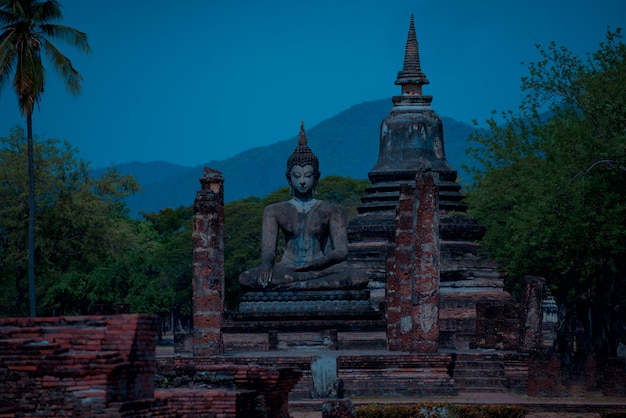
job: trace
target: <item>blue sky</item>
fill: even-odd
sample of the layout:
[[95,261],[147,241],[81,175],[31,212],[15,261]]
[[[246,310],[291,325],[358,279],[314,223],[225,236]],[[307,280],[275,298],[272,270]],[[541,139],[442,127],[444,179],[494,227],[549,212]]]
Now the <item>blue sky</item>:
[[[290,0],[191,0],[184,2],[157,0],[62,0],[64,23],[87,33],[93,53],[84,57],[67,45],[59,44],[84,78],[82,95],[74,98],[66,93],[53,70],[48,71],[46,91],[33,119],[35,132],[39,137],[65,139],[79,150],[78,156],[98,167],[134,161],[164,161],[191,166],[227,158],[249,148],[269,144],[296,136],[302,119],[308,129],[353,105],[400,94],[394,80],[401,69],[410,16],[414,14],[422,67],[430,82],[423,93],[433,96],[432,106],[438,114],[464,121],[488,119],[492,110],[516,109],[520,102],[520,78],[527,73],[527,63],[540,59],[534,44],[546,46],[553,41],[581,55],[595,51],[609,28],[626,27],[626,0],[411,0],[323,0],[302,2]],[[15,93],[7,89],[0,93],[0,136],[7,136],[11,127],[24,122],[17,110]]]

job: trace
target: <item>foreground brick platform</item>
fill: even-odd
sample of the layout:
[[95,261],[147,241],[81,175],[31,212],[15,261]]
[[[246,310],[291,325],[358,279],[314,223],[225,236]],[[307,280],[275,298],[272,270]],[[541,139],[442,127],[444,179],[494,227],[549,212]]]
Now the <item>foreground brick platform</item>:
[[[212,372],[211,367],[229,365],[236,367],[254,365],[264,368],[272,367],[300,373],[301,377],[295,386],[291,386],[289,396],[291,400],[311,399],[311,397],[328,398],[363,396],[452,396],[457,394],[449,368],[453,357],[449,354],[417,354],[380,351],[298,351],[283,352],[262,352],[232,354],[202,359],[178,355],[162,356],[158,358],[158,373],[167,377],[170,382],[176,379],[197,381]],[[341,381],[340,394],[330,394],[327,387],[320,387],[315,381],[315,364],[319,361],[331,362],[336,373],[332,378]],[[281,381],[290,376],[286,374]]]
[[154,386],[156,330],[154,317],[143,315],[120,315],[111,317],[96,316],[45,318],[12,318],[0,320],[0,379],[2,386],[0,397],[0,413],[43,414],[49,416],[68,414],[69,411],[98,411],[106,409],[112,403],[151,398],[154,392]]
[[200,385],[190,385],[174,389],[155,389],[156,355],[156,317],[149,315],[113,315],[43,318],[12,318],[0,319],[0,417],[22,417],[35,416],[58,417],[183,417],[187,416],[230,417],[288,417],[288,394],[300,377],[299,372],[275,367],[206,363],[200,360],[187,365],[206,377]]

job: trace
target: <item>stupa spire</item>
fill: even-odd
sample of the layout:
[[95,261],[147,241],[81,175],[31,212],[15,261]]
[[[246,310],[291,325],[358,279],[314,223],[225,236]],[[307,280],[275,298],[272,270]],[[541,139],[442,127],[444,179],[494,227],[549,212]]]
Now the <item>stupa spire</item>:
[[425,74],[422,72],[420,62],[418,45],[414,23],[414,15],[411,14],[409,31],[407,37],[403,70],[397,73],[399,74],[394,84],[402,86],[402,94],[416,95],[415,94],[421,95],[422,89],[421,85],[429,84]]

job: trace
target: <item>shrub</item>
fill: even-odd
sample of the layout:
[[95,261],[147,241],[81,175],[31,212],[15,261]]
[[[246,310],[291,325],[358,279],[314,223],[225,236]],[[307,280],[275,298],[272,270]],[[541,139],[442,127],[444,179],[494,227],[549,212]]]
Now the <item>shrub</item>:
[[522,418],[526,416],[527,410],[519,406],[503,405],[450,404],[440,403],[423,403],[410,406],[406,405],[381,405],[377,404],[361,405],[356,407],[357,414],[359,418]]
[[528,411],[523,407],[511,405],[485,405],[463,404],[457,404],[449,406],[452,412],[453,412],[455,417],[464,418],[522,418],[526,416]]

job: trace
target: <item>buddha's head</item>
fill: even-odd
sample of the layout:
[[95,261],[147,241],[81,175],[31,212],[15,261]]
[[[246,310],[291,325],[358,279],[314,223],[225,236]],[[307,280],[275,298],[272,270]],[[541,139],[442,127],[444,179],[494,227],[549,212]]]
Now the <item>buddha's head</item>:
[[302,121],[299,135],[297,147],[287,161],[287,168],[286,177],[289,184],[294,190],[298,188],[298,185],[293,183],[301,179],[307,179],[311,178],[312,182],[310,190],[314,190],[320,177],[319,164],[318,159],[308,146],[303,122]]

